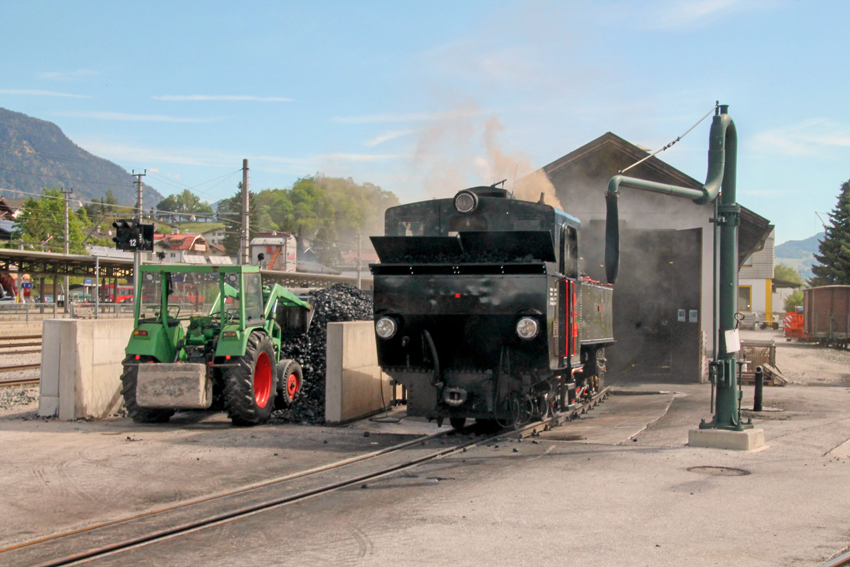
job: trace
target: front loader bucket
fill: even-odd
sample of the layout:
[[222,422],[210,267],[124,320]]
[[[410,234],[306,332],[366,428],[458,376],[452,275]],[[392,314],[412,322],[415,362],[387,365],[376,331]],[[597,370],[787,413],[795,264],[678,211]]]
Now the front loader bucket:
[[138,365],[138,379],[136,389],[136,399],[138,406],[146,408],[177,409],[208,409],[212,402],[212,380],[207,377],[207,365],[196,363],[147,363]]
[[279,304],[277,308],[276,319],[282,330],[283,336],[291,336],[295,335],[306,334],[309,330],[313,315],[313,309],[297,305],[283,305]]

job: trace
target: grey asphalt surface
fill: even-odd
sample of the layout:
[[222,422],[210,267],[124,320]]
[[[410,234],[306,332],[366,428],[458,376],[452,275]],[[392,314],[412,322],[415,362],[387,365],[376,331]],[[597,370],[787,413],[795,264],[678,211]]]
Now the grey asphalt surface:
[[[832,452],[850,438],[850,353],[780,344],[779,366],[795,384],[765,390],[766,411],[753,419],[764,430],[768,448],[750,453],[687,447],[687,432],[708,416],[709,387],[697,385],[624,385],[624,389],[677,392],[651,395],[616,396],[580,420],[532,439],[487,445],[353,488],[345,489],[87,563],[95,565],[387,565],[580,565],[584,566],[719,565],[817,565],[850,547],[850,461],[847,450]],[[314,463],[326,458],[307,442],[347,435],[337,457],[364,449],[393,431],[389,424],[361,424],[341,430],[290,426],[283,442],[273,427],[251,431],[262,436],[261,449],[244,440],[244,468],[273,448],[296,449]],[[208,487],[239,482],[238,466],[224,466],[225,456],[239,453],[238,430],[231,430],[217,444],[235,443],[215,462],[227,470],[204,466],[203,476],[177,475],[178,455],[158,459],[153,445],[133,444],[141,462],[151,462],[143,475],[154,475],[156,461],[171,485],[141,484],[146,496],[201,493]],[[77,520],[100,516],[95,501],[65,495],[66,515],[75,512]],[[29,499],[30,514],[54,508],[47,497]],[[243,475],[253,481],[274,471],[270,463]],[[214,441],[192,432],[200,444],[190,458]],[[15,507],[5,506],[5,517],[15,520]],[[35,533],[52,527],[32,520]],[[807,371],[819,364],[820,372],[805,379]],[[745,406],[752,398],[752,387],[745,389]],[[32,435],[32,450],[38,448],[38,435]],[[364,438],[361,429],[372,429],[372,437]],[[0,421],[0,448],[5,424]],[[417,429],[407,424],[405,434]]]

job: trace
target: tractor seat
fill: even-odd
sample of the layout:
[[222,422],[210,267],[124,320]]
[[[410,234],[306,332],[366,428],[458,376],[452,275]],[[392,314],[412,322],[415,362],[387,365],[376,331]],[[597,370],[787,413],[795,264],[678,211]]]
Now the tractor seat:
[[166,324],[170,327],[175,327],[180,324],[180,321],[178,320],[169,320]]

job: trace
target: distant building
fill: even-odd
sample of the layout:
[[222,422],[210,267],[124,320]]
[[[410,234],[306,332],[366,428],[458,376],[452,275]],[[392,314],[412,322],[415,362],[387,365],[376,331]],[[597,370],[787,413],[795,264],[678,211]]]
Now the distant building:
[[[704,376],[700,345],[701,337],[705,337],[707,354],[713,353],[713,263],[714,203],[699,205],[690,200],[626,188],[622,189],[619,201],[621,261],[618,280],[614,290],[614,345],[606,350],[609,371],[613,376],[658,381],[695,382]],[[545,166],[542,170],[554,186],[561,208],[581,220],[580,246],[582,270],[595,280],[606,281],[603,265],[606,209],[605,191],[610,178],[648,155],[646,150],[609,132]],[[740,220],[738,250],[739,258],[745,260],[764,247],[774,228],[768,220],[742,206]],[[690,188],[699,188],[703,183],[652,156],[628,172],[628,176]],[[759,276],[759,283],[753,283],[753,290],[760,285],[762,295],[766,288],[765,278],[772,277],[772,264],[769,272]]]
[[[774,320],[773,290],[775,231],[772,231],[765,241],[764,247],[745,259],[739,271],[738,304],[738,311],[744,314],[747,326],[759,322],[770,322]],[[779,305],[779,311],[783,307]]]
[[250,243],[251,264],[260,266],[269,270],[292,272],[297,271],[297,240],[293,234],[280,232],[270,232],[268,233],[259,233]]
[[209,244],[201,234],[176,234],[166,235],[156,234],[154,238],[154,251],[148,254],[148,263],[178,263],[201,264],[233,264],[232,260],[227,256],[222,246],[215,244]]
[[222,245],[225,237],[225,226],[217,226],[205,231],[199,232],[210,245]]
[[0,197],[0,220],[14,220],[20,212],[26,200],[24,199],[15,199],[3,197]]

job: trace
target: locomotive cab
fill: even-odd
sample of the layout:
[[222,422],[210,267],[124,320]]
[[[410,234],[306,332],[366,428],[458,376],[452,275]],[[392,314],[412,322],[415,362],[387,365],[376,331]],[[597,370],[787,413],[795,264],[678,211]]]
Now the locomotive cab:
[[[385,236],[371,238],[382,263],[370,265],[374,280],[374,315],[379,365],[407,389],[408,414],[460,423],[467,418],[518,424],[563,408],[598,385],[604,345],[611,342],[611,288],[580,278],[578,260],[580,223],[577,219],[549,205],[517,200],[507,191],[493,187],[476,187],[460,191],[452,198],[413,203],[388,209],[385,218]],[[594,304],[586,317],[581,316],[585,297]]]

